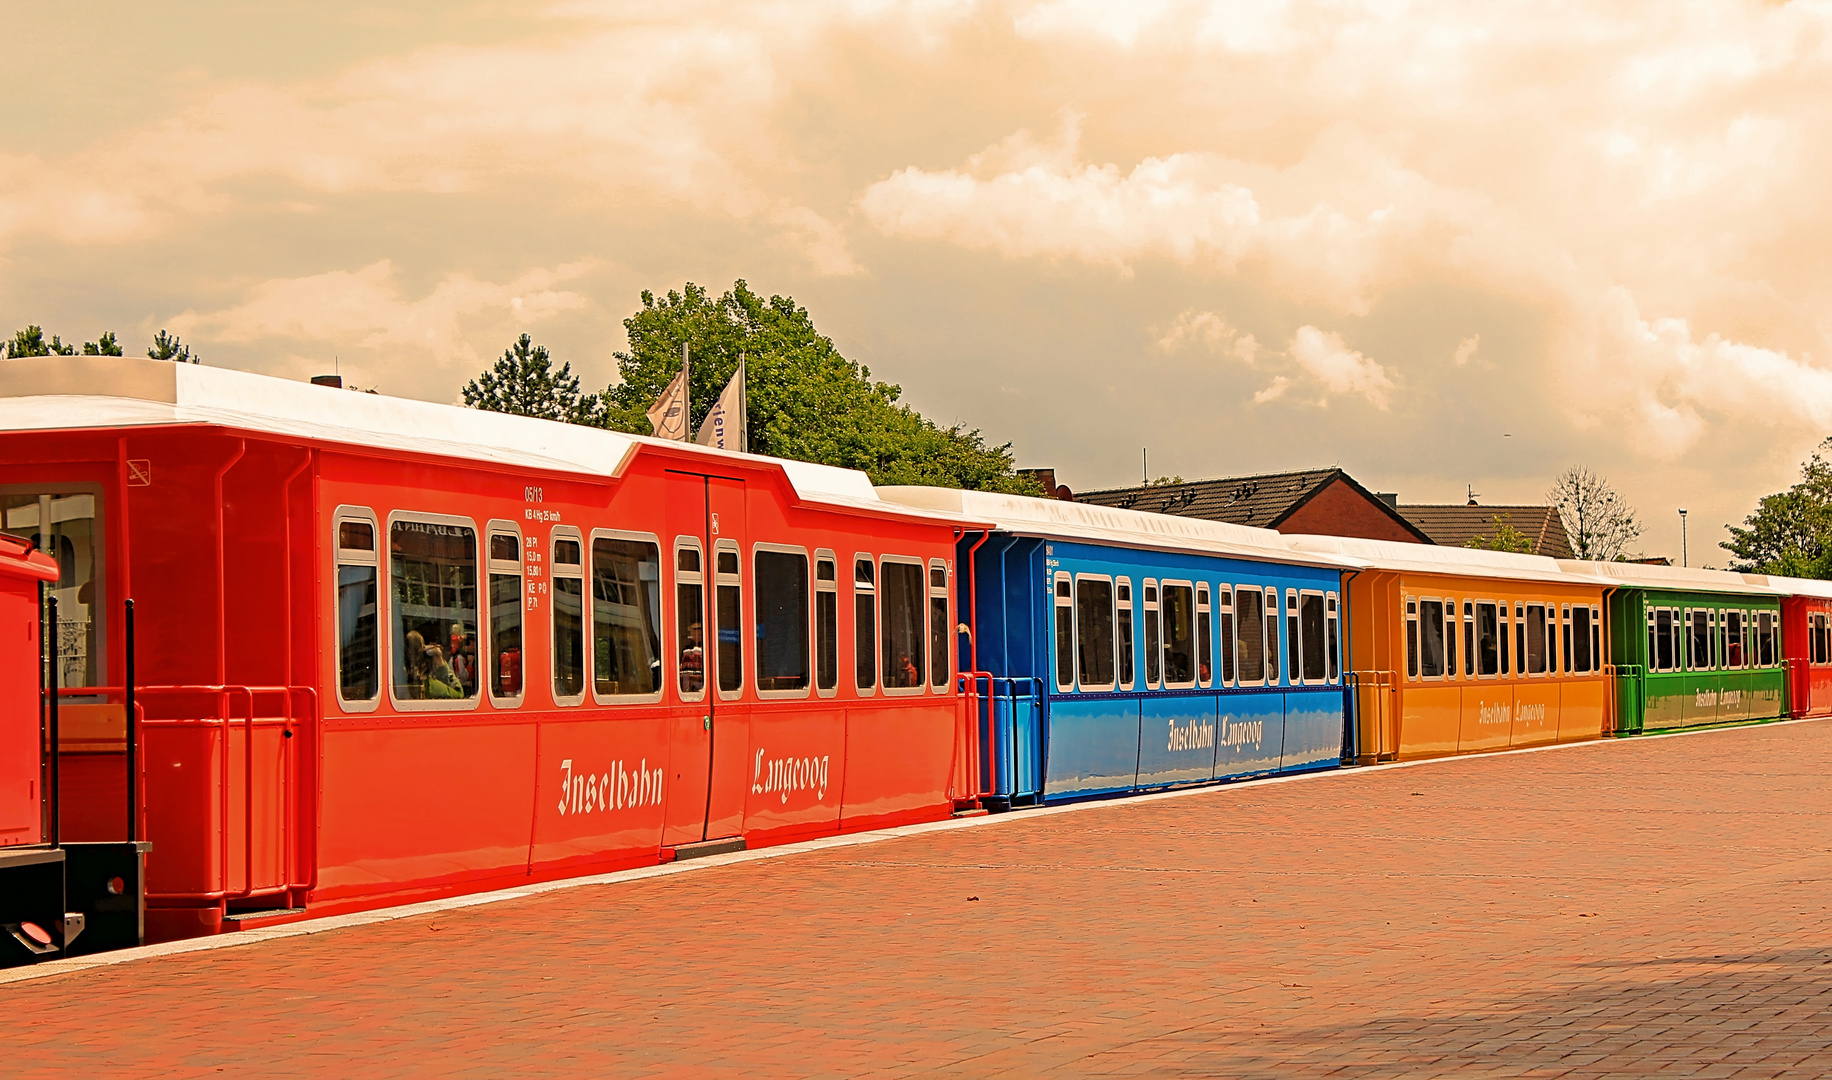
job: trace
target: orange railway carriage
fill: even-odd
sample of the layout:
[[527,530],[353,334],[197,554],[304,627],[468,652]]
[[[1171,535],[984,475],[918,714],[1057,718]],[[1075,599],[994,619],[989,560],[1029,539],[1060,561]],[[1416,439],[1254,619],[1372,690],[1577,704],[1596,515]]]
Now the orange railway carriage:
[[121,604],[137,603],[142,835],[147,839],[147,936],[155,940],[726,850],[947,816],[978,789],[956,749],[958,706],[951,611],[959,520],[882,503],[861,474],[524,418],[356,393],[193,365],[77,356],[0,364],[0,505],[51,507],[50,539],[73,574],[61,609],[65,702],[90,719],[62,748],[66,839],[119,840],[127,827]]
[[1535,556],[1330,537],[1293,537],[1294,546],[1364,560],[1371,568],[1348,575],[1348,655],[1352,673],[1350,739],[1344,755],[1362,764],[1599,738],[1605,728],[1607,698],[1602,629],[1605,582],[1560,569],[1554,560]]

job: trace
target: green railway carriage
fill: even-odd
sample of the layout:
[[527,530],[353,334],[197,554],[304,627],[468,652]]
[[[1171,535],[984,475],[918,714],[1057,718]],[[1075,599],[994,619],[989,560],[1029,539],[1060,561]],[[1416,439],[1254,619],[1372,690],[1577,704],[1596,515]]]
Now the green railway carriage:
[[1566,568],[1600,575],[1618,582],[1606,601],[1610,656],[1616,677],[1613,734],[1624,735],[1725,723],[1779,718],[1787,713],[1786,666],[1781,627],[1781,592],[1727,572],[1618,563],[1568,562]]

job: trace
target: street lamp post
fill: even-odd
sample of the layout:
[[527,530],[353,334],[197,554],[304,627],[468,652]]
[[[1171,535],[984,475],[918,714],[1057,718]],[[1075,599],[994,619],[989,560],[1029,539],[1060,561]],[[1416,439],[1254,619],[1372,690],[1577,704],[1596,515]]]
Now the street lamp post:
[[1682,567],[1690,566],[1687,560],[1686,533],[1686,524],[1687,510],[1681,507],[1678,511],[1682,530]]

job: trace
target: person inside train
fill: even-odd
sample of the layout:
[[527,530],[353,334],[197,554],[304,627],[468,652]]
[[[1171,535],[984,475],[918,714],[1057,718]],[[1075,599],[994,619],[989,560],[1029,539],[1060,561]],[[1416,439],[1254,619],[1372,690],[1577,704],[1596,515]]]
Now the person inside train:
[[695,622],[689,626],[680,659],[680,680],[681,690],[686,693],[696,693],[704,688],[704,662],[703,631],[701,623]]
[[427,645],[424,649],[426,678],[424,686],[426,697],[437,699],[454,699],[468,697],[466,690],[438,645]]
[[427,648],[423,635],[416,631],[408,631],[404,637],[404,648],[402,656],[404,663],[404,684],[401,688],[404,692],[404,696],[417,699],[424,696],[426,652]]

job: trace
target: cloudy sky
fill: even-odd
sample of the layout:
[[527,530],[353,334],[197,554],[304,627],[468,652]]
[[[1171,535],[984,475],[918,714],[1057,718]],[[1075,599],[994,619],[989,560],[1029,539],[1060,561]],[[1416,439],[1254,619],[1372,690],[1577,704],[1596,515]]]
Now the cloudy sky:
[[524,329],[602,386],[640,291],[747,281],[806,304],[825,333],[933,418],[976,426],[1078,489],[1132,482],[1148,446],[1152,473],[1197,477],[1335,464],[1406,501],[1537,501],[1557,471],[1579,462],[1605,473],[1642,512],[1647,551],[1678,555],[1677,506],[1690,508],[1693,563],[1724,560],[1713,544],[1832,431],[1832,3],[1651,0],[1509,3],[1098,0],[736,3],[66,3],[6,4],[9,78],[0,87],[0,320],[84,340],[111,328],[136,350],[161,326],[179,332],[212,364],[298,377],[333,370],[385,392],[444,401]]

